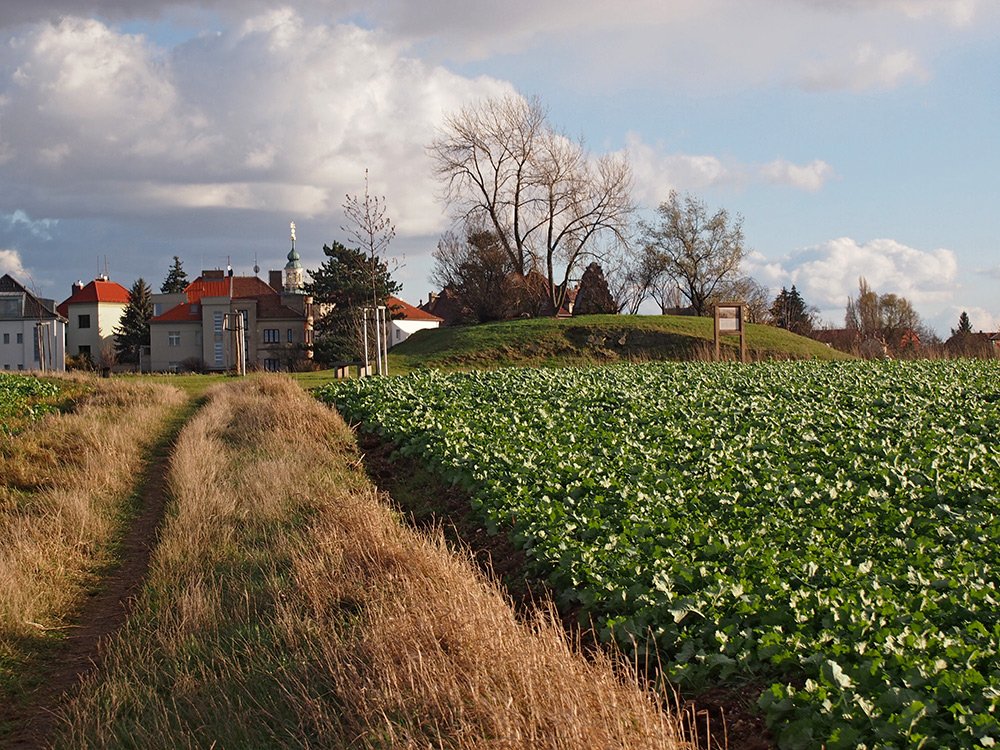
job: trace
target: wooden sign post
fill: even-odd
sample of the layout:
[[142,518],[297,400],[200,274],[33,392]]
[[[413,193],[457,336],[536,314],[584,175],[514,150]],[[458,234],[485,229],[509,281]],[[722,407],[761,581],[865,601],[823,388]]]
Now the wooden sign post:
[[714,326],[715,360],[720,361],[720,340],[722,335],[738,334],[740,341],[740,361],[746,363],[747,357],[745,330],[745,305],[737,302],[718,303],[715,307]]

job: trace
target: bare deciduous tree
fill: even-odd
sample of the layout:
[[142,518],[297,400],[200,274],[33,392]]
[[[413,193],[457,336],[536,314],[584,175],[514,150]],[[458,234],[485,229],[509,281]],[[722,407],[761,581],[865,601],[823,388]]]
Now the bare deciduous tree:
[[675,286],[699,316],[707,314],[713,295],[727,284],[735,282],[739,274],[741,262],[745,254],[741,216],[732,221],[724,208],[710,216],[705,202],[691,195],[681,196],[673,190],[668,199],[657,208],[658,220],[656,224],[640,223],[643,240],[651,257],[650,262],[661,261],[664,280],[658,285],[665,292]]
[[623,241],[633,206],[631,198],[631,172],[623,158],[608,156],[593,160],[581,143],[553,130],[539,101],[512,96],[485,100],[448,118],[443,132],[430,146],[437,174],[446,187],[445,198],[463,224],[482,224],[492,229],[515,272],[523,277],[533,270],[544,273],[548,281],[550,301],[556,311],[563,305],[570,276],[583,258],[599,257],[606,245]]
[[384,303],[384,299],[380,300],[376,283],[378,262],[385,262],[390,243],[395,236],[395,227],[388,216],[385,196],[372,196],[369,187],[369,174],[366,168],[363,197],[347,195],[343,207],[350,224],[341,228],[359,247],[368,257],[371,269],[372,303],[376,306]]

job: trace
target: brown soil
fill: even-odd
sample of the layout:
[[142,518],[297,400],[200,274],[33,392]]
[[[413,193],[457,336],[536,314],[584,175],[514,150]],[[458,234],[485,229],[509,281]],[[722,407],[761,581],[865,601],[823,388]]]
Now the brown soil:
[[[393,445],[381,442],[376,436],[359,432],[358,441],[363,453],[364,466],[374,484],[388,493],[395,506],[407,515],[415,526],[426,529],[441,528],[450,540],[470,549],[480,567],[503,582],[515,605],[522,611],[535,602],[551,598],[544,584],[526,574],[524,554],[513,547],[506,533],[491,535],[475,520],[466,492],[437,482],[427,469],[416,461],[399,455]],[[694,696],[681,696],[680,705],[688,738],[698,747],[707,750],[774,750],[777,746],[755,703],[765,685],[748,684],[741,687],[717,687]],[[560,615],[573,640],[587,648],[594,647],[593,634],[580,627],[579,611],[561,611]]]
[[107,639],[122,627],[145,579],[168,497],[167,478],[171,450],[180,427],[179,423],[166,439],[155,447],[140,485],[137,515],[117,548],[119,562],[88,596],[68,629],[66,641],[45,656],[37,667],[44,675],[36,689],[21,700],[0,706],[0,725],[11,729],[3,739],[3,747],[20,749],[48,747],[57,722],[57,711],[85,677],[101,667],[103,646]]

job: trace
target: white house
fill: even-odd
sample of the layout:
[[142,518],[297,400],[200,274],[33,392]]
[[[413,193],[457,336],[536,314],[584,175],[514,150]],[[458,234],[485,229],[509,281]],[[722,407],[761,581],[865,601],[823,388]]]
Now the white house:
[[443,319],[393,296],[389,296],[386,305],[391,319],[388,334],[388,347],[391,348],[405,340],[414,333],[420,330],[437,328],[442,324]]
[[103,275],[85,285],[80,281],[73,284],[71,296],[61,303],[56,310],[67,320],[66,345],[67,353],[71,356],[83,355],[95,363],[103,352],[114,347],[113,330],[119,326],[121,318],[129,302],[130,294],[126,288]]
[[55,312],[54,300],[38,298],[7,273],[0,277],[0,368],[6,371],[26,370],[43,371],[65,371],[65,352],[66,320]]

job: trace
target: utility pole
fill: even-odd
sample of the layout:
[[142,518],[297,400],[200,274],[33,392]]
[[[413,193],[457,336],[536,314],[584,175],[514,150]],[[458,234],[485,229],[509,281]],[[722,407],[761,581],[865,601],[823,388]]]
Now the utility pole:
[[234,335],[234,355],[237,375],[246,376],[246,346],[245,333],[246,329],[244,317],[242,311],[238,311],[234,313],[226,313],[224,317],[224,329],[233,331]]

